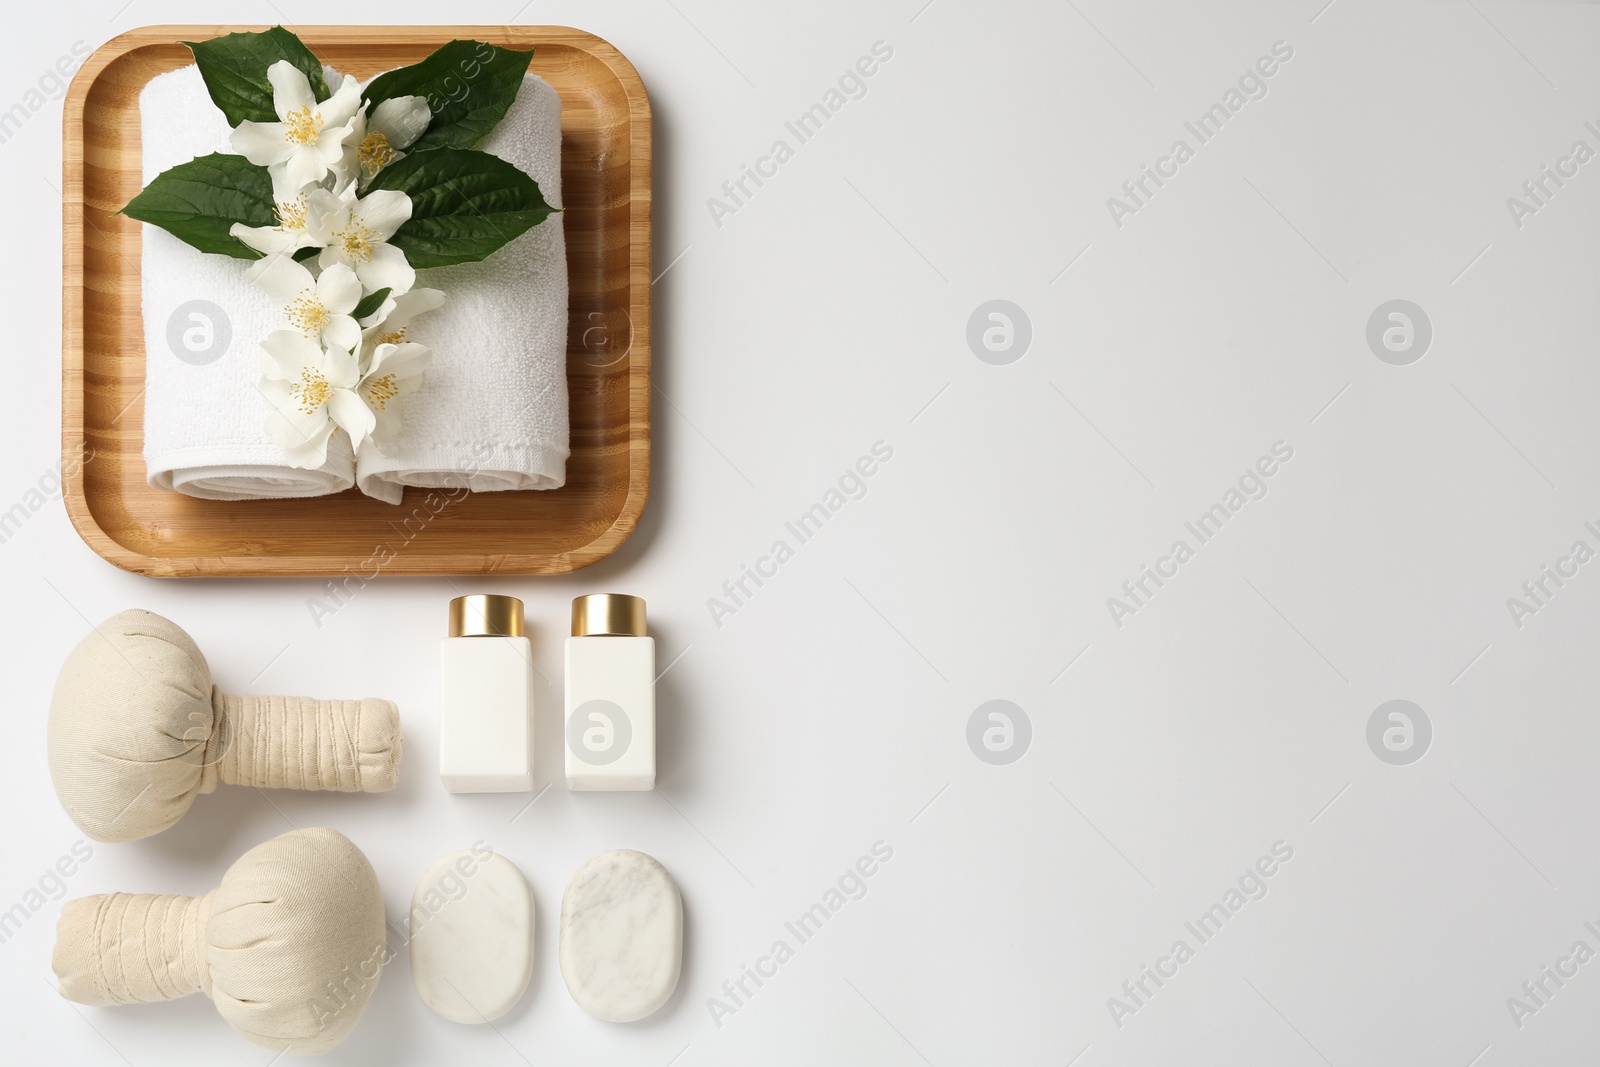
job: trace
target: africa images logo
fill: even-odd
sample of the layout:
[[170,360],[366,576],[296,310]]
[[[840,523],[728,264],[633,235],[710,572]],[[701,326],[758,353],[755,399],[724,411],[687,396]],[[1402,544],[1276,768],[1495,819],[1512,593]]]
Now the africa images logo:
[[566,733],[569,748],[577,759],[592,766],[603,766],[616,762],[628,751],[632,740],[631,721],[623,708],[611,701],[600,699],[593,699],[580,704],[569,716]]

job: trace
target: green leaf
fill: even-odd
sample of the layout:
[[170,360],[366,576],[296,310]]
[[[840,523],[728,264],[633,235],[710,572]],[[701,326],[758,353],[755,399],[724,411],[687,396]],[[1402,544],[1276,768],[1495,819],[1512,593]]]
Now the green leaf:
[[225,115],[230,126],[236,126],[243,121],[273,122],[279,118],[273,105],[273,89],[267,77],[267,69],[277,61],[286,60],[306,74],[316,99],[321,102],[330,96],[321,63],[296,35],[279,26],[263,32],[238,32],[201,42],[184,42],[191,50],[213,102]]
[[358,303],[351,313],[351,317],[359,321],[377,312],[391,292],[391,288],[385,287],[363,297]]
[[366,189],[366,195],[381,188],[405,191],[412,200],[412,215],[389,240],[402,249],[413,267],[428,268],[482,260],[556,211],[545,200],[536,182],[516,166],[488,153],[470,149],[440,148],[430,151],[409,153],[380,171]]
[[271,181],[267,169],[250,163],[243,156],[213,153],[172,168],[160,174],[122,209],[122,214],[161,227],[201,251],[248,259],[259,258],[257,253],[228,232],[235,222],[254,227],[274,225],[277,221]]
[[428,128],[411,151],[445,147],[468,148],[475,144],[503,118],[520,89],[534,51],[516,51],[477,41],[452,40],[419,63],[379,75],[366,89],[362,97],[374,108],[381,102],[399,96],[424,96],[433,115]]
[[297,262],[304,262],[309,259],[320,254],[322,248],[314,246],[297,249],[292,255],[293,260]]

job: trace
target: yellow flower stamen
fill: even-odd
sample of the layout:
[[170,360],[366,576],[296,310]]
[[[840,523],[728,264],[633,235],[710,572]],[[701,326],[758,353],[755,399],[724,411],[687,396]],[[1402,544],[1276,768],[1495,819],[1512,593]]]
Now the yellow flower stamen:
[[375,347],[384,344],[398,344],[402,342],[405,337],[409,326],[404,326],[397,331],[378,337],[375,342]]
[[315,337],[330,323],[333,316],[331,311],[319,301],[312,289],[306,289],[287,306],[285,311],[290,323],[300,329],[309,337]]
[[379,131],[371,131],[358,146],[357,154],[364,175],[369,178],[373,176],[384,166],[393,161],[396,154],[385,135]]
[[313,113],[309,104],[299,109],[291,110],[284,120],[286,141],[302,145],[311,145],[317,143],[322,126],[322,118],[319,112]]
[[396,377],[391,373],[369,381],[363,386],[369,405],[379,411],[386,410],[387,402],[399,395]]
[[279,202],[275,205],[275,216],[278,224],[277,229],[282,231],[304,230],[307,210],[307,199],[305,194],[300,194],[293,201]]
[[313,413],[329,401],[334,389],[321,373],[311,368],[304,368],[301,373],[301,380],[291,385],[291,395],[297,398],[301,412],[308,414]]
[[344,252],[350,259],[362,262],[370,261],[373,253],[374,232],[367,228],[357,218],[352,217],[348,227],[335,232],[334,237]]

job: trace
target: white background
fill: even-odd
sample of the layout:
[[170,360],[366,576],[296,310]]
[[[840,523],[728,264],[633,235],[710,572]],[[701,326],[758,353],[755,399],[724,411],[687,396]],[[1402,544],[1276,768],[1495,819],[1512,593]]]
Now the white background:
[[[242,851],[297,824],[338,827],[372,857],[393,920],[434,858],[483,838],[522,867],[539,901],[537,972],[525,1002],[492,1029],[446,1024],[421,1007],[400,954],[335,1063],[846,1064],[1582,1064],[1600,1048],[1600,963],[1591,962],[1518,1027],[1506,1002],[1600,921],[1596,697],[1600,562],[1589,563],[1519,628],[1506,601],[1600,522],[1595,347],[1600,161],[1589,163],[1519,228],[1505,202],[1600,122],[1600,13],[1586,6],[1303,1],[1267,4],[823,2],[769,8],[727,0],[334,4],[99,2],[14,5],[0,47],[0,109],[20,99],[58,57],[141,24],[191,22],[572,24],[608,38],[635,63],[652,97],[656,138],[656,385],[653,490],[641,529],[612,558],[565,579],[382,580],[317,628],[307,607],[317,581],[158,581],[121,573],[85,548],[54,501],[0,548],[8,700],[0,911],[21,900],[80,835],[55,803],[42,756],[54,669],[92,623],[134,605],[166,613],[196,636],[221,684],[237,690],[397,699],[410,746],[394,793],[353,797],[222,788],[161,837],[95,849],[66,891],[203,892]],[[7,303],[1,511],[59,463],[59,101],[51,101],[0,149]],[[538,799],[447,796],[436,778],[437,647],[448,599],[465,591],[509,592],[527,601],[539,670]],[[680,991],[658,1016],[630,1027],[598,1023],[570,1001],[558,972],[554,918],[567,875],[588,855],[617,846],[646,850],[674,872],[686,902],[686,951]],[[661,656],[659,792],[570,795],[560,783],[560,649],[571,596],[605,589],[646,596]],[[143,1008],[83,1009],[57,997],[49,964],[57,900],[0,947],[2,1058],[13,1063],[268,1064],[200,998]],[[1277,40],[1294,49],[1267,87],[1119,229],[1105,201],[1156,159]],[[1279,440],[1294,458],[1140,610],[1117,627],[1106,605]],[[894,56],[779,173],[718,227],[706,204],[881,39]],[[719,1027],[707,1004],[879,840],[894,854],[854,900]],[[735,614],[714,622],[708,603],[879,440],[894,458]],[[1120,1027],[1107,1001],[1159,957],[1277,841],[1294,857]],[[1396,297],[1425,308],[1435,336],[1421,361],[1394,367],[1368,349],[1367,317]],[[1011,365],[980,362],[964,336],[973,309],[997,297],[1026,309],[1034,340]],[[1434,736],[1422,760],[1395,767],[1368,749],[1368,716],[1395,697],[1423,708]],[[1019,761],[994,767],[967,747],[968,716],[991,698],[1025,709],[1033,741]]]

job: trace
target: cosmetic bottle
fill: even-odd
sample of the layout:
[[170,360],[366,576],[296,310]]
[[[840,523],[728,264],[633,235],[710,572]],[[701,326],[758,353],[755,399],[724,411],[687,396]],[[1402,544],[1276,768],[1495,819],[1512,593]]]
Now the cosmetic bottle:
[[440,775],[448,792],[456,793],[532,791],[533,783],[533,670],[530,643],[524,632],[523,605],[517,598],[499,595],[468,595],[450,601],[448,635],[441,643],[440,742]]
[[655,788],[655,652],[653,639],[647,636],[645,602],[640,598],[617,594],[593,594],[574,599],[572,607],[572,633],[565,648],[565,766],[568,789],[586,791],[641,791]]

